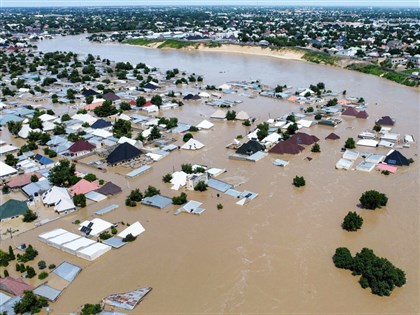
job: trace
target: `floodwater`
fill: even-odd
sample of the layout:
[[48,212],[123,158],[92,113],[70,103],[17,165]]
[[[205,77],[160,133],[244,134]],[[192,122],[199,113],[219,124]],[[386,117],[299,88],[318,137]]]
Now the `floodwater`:
[[[297,156],[269,156],[256,163],[229,160],[228,155],[232,152],[224,147],[235,137],[248,131],[240,122],[216,122],[213,130],[198,132],[195,137],[207,146],[198,152],[176,151],[154,165],[151,171],[132,179],[110,172],[97,174],[100,179],[111,180],[124,188],[123,193],[39,228],[12,238],[15,243],[32,242],[49,264],[66,260],[86,267],[52,307],[52,314],[68,314],[86,303],[98,303],[105,295],[150,286],[154,289],[131,314],[393,314],[419,314],[419,162],[417,144],[402,152],[416,161],[413,165],[399,169],[396,175],[384,176],[378,172],[338,171],[334,167],[346,138],[372,127],[376,118],[387,113],[397,121],[393,131],[403,134],[412,134],[419,140],[419,92],[372,76],[308,63],[242,55],[197,52],[165,51],[117,45],[102,45],[90,43],[77,36],[55,39],[38,44],[42,51],[69,50],[80,53],[90,53],[117,61],[143,62],[164,69],[176,67],[180,69],[205,75],[205,84],[220,84],[230,80],[259,79],[268,84],[286,84],[301,88],[322,81],[333,91],[347,90],[347,95],[364,97],[368,104],[369,120],[345,119],[336,129],[320,126],[311,127],[307,132],[320,137],[321,154],[310,153],[310,147]],[[157,186],[165,196],[179,195],[160,179],[163,175],[180,167],[181,163],[194,163],[228,169],[219,179],[240,184],[238,189],[257,192],[260,196],[243,207],[235,205],[235,199],[211,190],[204,192],[187,192],[189,199],[202,201],[206,210],[202,216],[184,215],[174,216],[175,206],[162,210],[141,206],[126,208],[123,201],[130,190],[136,188],[143,190],[149,185]],[[132,223],[139,220],[147,230],[136,241],[118,250],[113,250],[91,264],[36,241],[37,234],[59,227],[77,231],[72,221],[89,217],[97,210],[113,203],[120,204],[119,208],[103,216],[107,221]],[[395,289],[390,297],[378,297],[362,289],[350,272],[335,268],[331,259],[336,247],[349,247],[353,254],[365,247],[373,249],[378,256],[386,257],[398,267],[406,271],[407,283],[404,287]],[[235,107],[236,111],[244,110],[259,121],[300,110],[298,105],[260,97],[252,99],[235,95],[234,99],[242,98],[244,102]],[[197,103],[190,103],[178,109],[166,111],[165,116],[176,116],[183,122],[196,124],[213,112],[213,108]],[[357,207],[359,196],[370,188],[383,192],[390,198],[387,207],[374,211],[362,210]],[[357,211],[365,219],[361,231],[350,233],[342,230],[340,224],[348,211]],[[307,185],[297,190],[291,183],[296,175],[304,175]],[[271,164],[275,158],[287,159],[291,163],[283,169]],[[332,130],[342,137],[336,142],[323,140]],[[358,147],[359,151],[385,153],[389,150]],[[121,166],[114,169],[117,173],[126,174],[131,170]],[[224,204],[222,210],[215,209],[218,203]],[[85,167],[80,167],[80,171],[93,171]],[[313,157],[312,161],[303,160],[308,156]]]

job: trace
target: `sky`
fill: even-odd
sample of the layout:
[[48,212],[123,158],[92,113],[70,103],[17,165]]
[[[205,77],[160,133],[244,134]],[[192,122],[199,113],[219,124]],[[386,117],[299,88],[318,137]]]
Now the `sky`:
[[378,7],[395,7],[400,8],[405,7],[420,8],[419,0],[349,0],[345,1],[331,0],[243,0],[147,0],[87,0],[83,1],[77,0],[0,0],[0,7],[48,7],[52,6],[56,7],[61,6],[116,6],[139,5],[157,6],[158,5],[231,5],[250,5],[254,6],[265,5],[277,5],[290,6],[294,5],[307,6],[329,6]]

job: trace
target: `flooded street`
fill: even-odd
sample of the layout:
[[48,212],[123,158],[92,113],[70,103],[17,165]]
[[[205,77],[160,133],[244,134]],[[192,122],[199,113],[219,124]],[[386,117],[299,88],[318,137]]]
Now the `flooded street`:
[[[153,291],[130,314],[410,314],[419,314],[419,161],[417,143],[401,152],[416,162],[409,167],[401,167],[395,175],[385,176],[379,172],[337,171],[334,164],[341,158],[340,150],[348,136],[356,139],[358,133],[373,127],[375,119],[387,114],[397,120],[393,131],[402,135],[411,134],[419,140],[419,91],[372,76],[340,69],[302,62],[224,53],[169,51],[111,44],[105,45],[90,43],[79,36],[68,36],[38,43],[41,51],[69,50],[83,54],[90,53],[116,61],[144,62],[162,69],[175,68],[204,75],[204,83],[218,85],[231,80],[259,79],[266,85],[286,84],[295,87],[305,87],[323,81],[328,89],[338,92],[346,90],[348,96],[363,97],[368,104],[369,120],[344,118],[336,129],[318,125],[301,131],[320,137],[321,153],[310,153],[310,146],[297,156],[270,155],[257,163],[229,160],[230,150],[224,147],[238,135],[245,136],[250,129],[237,122],[216,121],[213,130],[197,132],[194,137],[207,146],[198,152],[176,151],[151,166],[153,170],[132,179],[113,173],[126,174],[131,169],[123,167],[109,168],[107,173],[94,172],[100,178],[112,181],[123,188],[123,193],[58,220],[13,238],[14,243],[32,243],[48,263],[59,263],[64,260],[86,267],[52,307],[52,314],[68,314],[79,309],[84,303],[97,303],[108,294],[133,290],[140,287],[153,287]],[[236,205],[236,199],[210,189],[204,193],[187,191],[189,200],[201,201],[206,211],[200,216],[182,214],[174,217],[176,206],[170,206],[163,210],[142,206],[127,208],[123,203],[132,188],[140,188],[143,192],[149,184],[159,188],[162,194],[171,197],[180,194],[162,182],[162,175],[180,169],[182,163],[201,164],[228,170],[217,179],[241,185],[236,189],[256,192],[260,196],[243,207]],[[101,218],[111,222],[140,222],[147,229],[136,241],[120,249],[111,251],[94,262],[88,262],[47,246],[36,240],[39,234],[60,227],[75,233],[76,227],[71,221],[90,217],[95,211],[115,203],[120,207]],[[337,247],[348,247],[354,255],[364,247],[372,248],[378,256],[385,257],[406,272],[407,283],[404,287],[395,289],[390,297],[379,297],[360,287],[358,279],[348,271],[335,268],[332,257]],[[285,101],[259,97],[252,99],[236,94],[225,98],[244,100],[234,110],[245,110],[259,122],[299,110],[299,106]],[[199,102],[186,103],[184,107],[164,111],[165,116],[178,117],[181,122],[197,124],[216,110]],[[387,207],[375,211],[363,210],[357,207],[361,193],[372,189],[385,193],[389,199]],[[348,211],[357,211],[364,219],[362,230],[351,234],[339,227]],[[291,184],[296,175],[305,177],[306,186],[298,189]],[[385,154],[389,149],[358,147],[359,151]],[[289,160],[290,164],[284,168],[273,166],[272,161],[277,158]],[[332,131],[342,138],[337,141],[323,140]],[[77,166],[81,172],[93,172],[88,166]],[[1,246],[6,248],[11,241],[7,240]],[[224,205],[221,211],[215,207],[220,203]],[[304,157],[313,157],[310,163]]]

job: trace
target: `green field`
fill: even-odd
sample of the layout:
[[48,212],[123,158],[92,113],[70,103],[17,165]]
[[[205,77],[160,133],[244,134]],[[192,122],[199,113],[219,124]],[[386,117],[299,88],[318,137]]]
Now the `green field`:
[[414,87],[420,84],[416,81],[411,79],[406,75],[402,73],[396,72],[391,71],[383,68],[377,65],[363,65],[365,66],[353,64],[347,67],[347,69],[354,70],[365,73],[370,74],[376,75],[398,83],[404,85]]
[[185,41],[175,40],[169,39],[171,40],[159,40],[137,39],[129,39],[125,41],[125,43],[133,45],[146,46],[153,43],[160,43],[160,44],[157,48],[161,49],[162,48],[170,48],[179,49],[187,47],[192,47],[190,46],[197,48],[199,44],[199,43]]
[[303,56],[302,58],[306,60],[311,62],[320,64],[321,63],[332,65],[335,65],[336,62],[341,59],[339,57],[331,56],[327,54],[315,52],[306,52]]

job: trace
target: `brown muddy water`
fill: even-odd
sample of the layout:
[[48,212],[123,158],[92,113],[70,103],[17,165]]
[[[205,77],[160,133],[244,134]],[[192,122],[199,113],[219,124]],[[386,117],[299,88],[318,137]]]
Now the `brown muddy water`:
[[[370,173],[335,170],[335,163],[341,156],[340,150],[348,136],[356,138],[358,133],[372,127],[376,118],[388,114],[397,120],[393,132],[413,134],[419,140],[419,92],[372,76],[307,63],[241,55],[152,50],[138,47],[105,46],[79,41],[79,37],[66,37],[40,43],[42,51],[71,49],[76,52],[97,54],[117,61],[146,62],[164,69],[175,67],[192,72],[205,74],[206,84],[218,84],[234,79],[258,78],[269,84],[285,84],[304,87],[321,81],[335,91],[347,90],[347,95],[362,96],[368,103],[369,120],[345,119],[336,129],[320,126],[302,130],[320,137],[321,154],[310,153],[310,147],[297,156],[269,156],[256,163],[228,160],[231,151],[224,147],[239,134],[246,135],[247,129],[238,122],[216,122],[213,130],[198,132],[195,137],[207,146],[198,152],[177,151],[155,164],[150,172],[129,180],[115,173],[128,174],[129,168],[119,167],[95,173],[101,178],[115,182],[125,188],[121,194],[14,238],[15,243],[33,243],[47,263],[59,263],[66,260],[86,267],[51,308],[53,314],[68,314],[79,309],[84,303],[97,303],[108,294],[127,291],[150,285],[154,289],[131,314],[419,314],[419,164],[417,144],[401,152],[416,161],[412,166],[400,168],[395,175],[385,176],[376,171]],[[206,211],[200,216],[182,214],[174,217],[175,206],[160,210],[144,206],[126,208],[123,201],[130,190],[136,188],[143,190],[149,185],[157,186],[163,194],[171,197],[179,194],[161,181],[163,175],[179,167],[183,163],[194,163],[228,169],[219,179],[241,184],[237,189],[257,192],[259,197],[242,207],[235,204],[235,199],[210,189],[206,193],[188,192],[188,199],[201,201]],[[91,216],[95,211],[113,203],[120,204],[119,208],[103,216],[107,221],[132,223],[139,220],[146,230],[134,243],[108,253],[91,263],[47,246],[35,240],[40,233],[60,227],[76,232],[76,226],[70,222]],[[378,297],[362,289],[350,272],[335,268],[331,259],[336,247],[346,246],[354,253],[365,247],[373,249],[378,256],[386,257],[398,267],[406,271],[407,283],[404,287],[395,289],[390,297]],[[236,111],[245,110],[259,121],[300,110],[297,105],[260,97],[253,99],[242,97],[244,102],[235,107]],[[192,103],[177,109],[164,112],[165,116],[176,116],[183,122],[197,124],[215,110],[205,105]],[[359,196],[370,188],[383,192],[390,198],[387,207],[374,211],[362,210],[357,207]],[[340,224],[348,211],[357,211],[365,219],[361,231],[349,233],[341,229]],[[305,177],[307,185],[297,190],[291,183],[296,174]],[[287,159],[291,163],[284,168],[273,166],[272,161],[277,158]],[[342,137],[340,141],[327,141],[323,139],[333,131]],[[386,153],[387,149],[358,147],[358,151]],[[225,207],[221,210],[215,209],[218,202]],[[7,240],[1,246],[7,248],[11,241]],[[314,157],[310,162],[303,159],[307,156]],[[85,167],[78,167],[82,171],[93,171]]]

